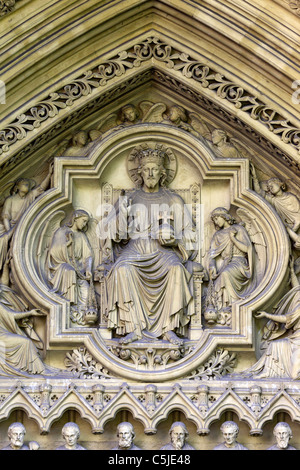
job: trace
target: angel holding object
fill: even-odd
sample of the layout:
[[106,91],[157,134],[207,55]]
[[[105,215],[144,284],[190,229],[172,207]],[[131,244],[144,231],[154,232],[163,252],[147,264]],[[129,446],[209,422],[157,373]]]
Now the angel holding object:
[[[255,234],[253,234],[253,227],[248,230],[245,227],[247,220],[249,226],[253,225],[257,222],[248,216],[246,217],[245,211],[240,209],[236,212],[246,221],[242,223],[237,223],[227,209],[220,207],[213,210],[211,214],[211,219],[215,225],[216,231],[211,241],[210,248],[208,254],[208,261],[209,265],[208,270],[210,279],[207,298],[206,299],[206,310],[204,315],[209,324],[214,324],[218,319],[221,324],[229,324],[231,317],[231,308],[234,301],[244,298],[252,292],[259,281],[264,271],[265,265],[265,247],[262,235],[255,225]],[[260,261],[258,263],[257,250],[260,250]]]
[[71,215],[70,220],[64,225],[56,230],[52,238],[46,260],[48,280],[52,288],[52,292],[57,293],[70,301],[71,305],[71,318],[73,322],[82,325],[95,323],[98,315],[97,301],[93,283],[93,249],[87,235],[88,227],[90,220],[89,214],[83,210],[75,210]]

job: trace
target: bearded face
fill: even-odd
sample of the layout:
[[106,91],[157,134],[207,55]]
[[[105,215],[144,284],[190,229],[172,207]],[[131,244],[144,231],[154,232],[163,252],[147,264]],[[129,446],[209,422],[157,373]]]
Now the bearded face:
[[19,449],[23,446],[24,442],[25,431],[24,430],[22,427],[14,427],[9,433],[10,443],[12,448],[15,449]]
[[130,448],[132,444],[133,440],[133,437],[132,432],[130,428],[126,426],[127,427],[120,427],[118,434],[119,442],[119,447],[122,448]]
[[183,447],[185,443],[186,433],[183,428],[179,426],[175,426],[172,431],[171,434],[171,442],[173,446],[176,450],[181,450]]
[[285,428],[278,428],[276,431],[276,437],[277,445],[280,449],[284,449],[288,447],[289,443],[290,436],[290,432]]

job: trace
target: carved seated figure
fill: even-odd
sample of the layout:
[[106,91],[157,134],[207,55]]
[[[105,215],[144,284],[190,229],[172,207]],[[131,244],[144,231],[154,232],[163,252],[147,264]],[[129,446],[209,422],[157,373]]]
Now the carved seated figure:
[[[81,210],[74,210],[70,219],[64,226],[57,229],[54,234],[51,242],[47,261],[48,279],[53,291],[69,300],[71,304],[71,317],[73,321],[83,325],[86,321],[94,322],[94,317],[97,316],[97,305],[92,278],[93,252],[88,239],[85,233],[88,227],[90,218],[88,212]],[[91,318],[86,319],[91,313]]]
[[193,313],[193,298],[190,286],[191,274],[184,265],[192,253],[190,247],[195,238],[195,233],[191,218],[187,217],[183,200],[180,196],[164,187],[167,172],[164,164],[166,157],[165,152],[149,148],[140,151],[137,157],[139,161],[138,172],[141,178],[141,188],[136,190],[128,196],[120,197],[112,217],[108,216],[106,226],[112,232],[113,224],[116,232],[108,234],[116,253],[117,244],[119,249],[114,263],[106,278],[108,327],[121,336],[120,343],[125,344],[145,338],[149,340],[163,338],[176,345],[181,345],[183,340],[177,335],[185,336],[190,317]]

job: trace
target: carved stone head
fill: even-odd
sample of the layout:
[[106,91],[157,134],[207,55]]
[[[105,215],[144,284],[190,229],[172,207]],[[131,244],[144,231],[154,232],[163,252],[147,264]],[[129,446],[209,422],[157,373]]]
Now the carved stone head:
[[227,445],[229,446],[233,445],[236,441],[239,432],[239,428],[237,424],[235,422],[231,421],[227,421],[222,424],[222,425],[220,429],[223,435],[224,440]]
[[171,442],[174,448],[179,450],[182,449],[189,434],[187,429],[184,423],[182,422],[174,422],[171,427],[169,433],[170,434]]
[[166,156],[164,152],[156,149],[147,148],[149,149],[142,150],[139,155],[139,167],[138,172],[142,179],[145,186],[151,188],[156,185],[163,186],[167,176],[167,173],[164,165]]
[[62,435],[68,448],[72,448],[75,447],[80,436],[80,432],[79,428],[77,424],[72,422],[68,422],[63,426],[62,431]]
[[228,225],[232,225],[235,223],[235,219],[233,217],[226,208],[220,207],[218,207],[211,212],[211,219],[214,223],[217,228],[222,228],[223,224],[222,225],[219,219],[220,218],[227,222]]
[[26,433],[26,430],[23,424],[18,422],[14,422],[16,423],[11,424],[8,429],[8,436],[10,443],[11,448],[16,450],[22,448],[22,447],[24,443],[24,437]]
[[128,422],[122,422],[118,425],[117,430],[117,436],[119,440],[119,447],[122,448],[126,449],[131,447],[132,446],[135,435],[134,429],[132,424]]
[[279,422],[275,427],[273,431],[273,433],[276,439],[277,445],[278,448],[282,449],[286,449],[289,445],[289,441],[292,437],[292,432],[290,427],[287,423],[283,422]]

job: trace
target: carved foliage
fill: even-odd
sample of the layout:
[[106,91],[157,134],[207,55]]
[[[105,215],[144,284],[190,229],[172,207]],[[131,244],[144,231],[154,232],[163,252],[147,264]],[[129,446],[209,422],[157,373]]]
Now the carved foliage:
[[282,141],[300,150],[300,129],[296,128],[275,110],[266,105],[259,99],[237,84],[229,80],[223,75],[197,60],[190,57],[187,53],[179,51],[155,37],[150,37],[126,51],[121,51],[113,58],[102,63],[92,70],[86,72],[56,92],[51,94],[48,98],[38,103],[16,119],[13,123],[0,132],[0,153],[7,152],[12,144],[26,137],[27,133],[40,125],[46,119],[56,116],[62,108],[73,105],[75,101],[84,96],[91,94],[95,88],[103,87],[112,79],[123,75],[129,70],[150,59],[154,59],[164,63],[166,67],[181,73],[184,77],[197,81],[202,87],[214,91],[217,96],[230,102],[237,108],[245,112],[252,118],[268,127],[270,131],[281,137]]

